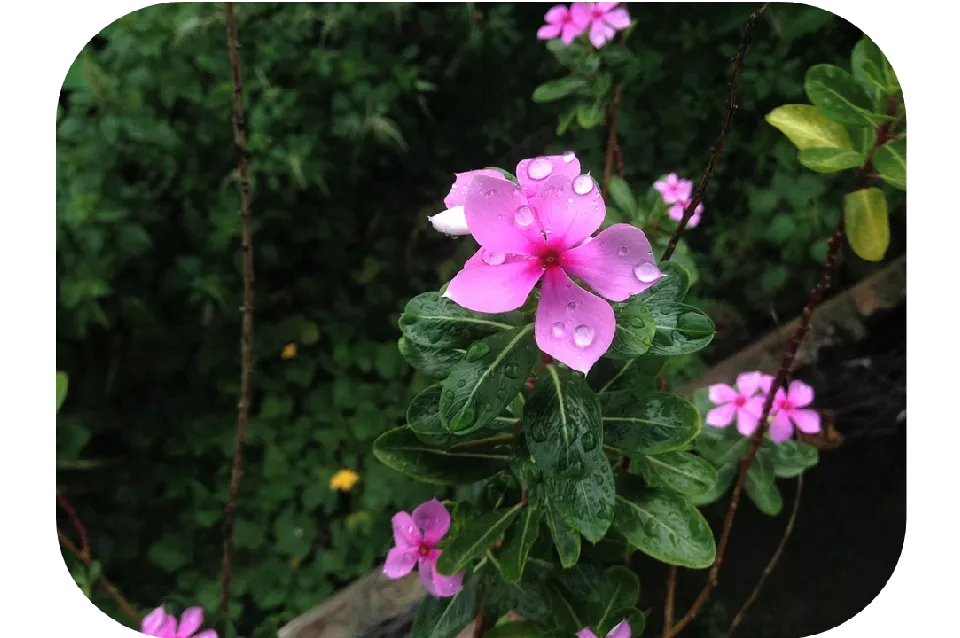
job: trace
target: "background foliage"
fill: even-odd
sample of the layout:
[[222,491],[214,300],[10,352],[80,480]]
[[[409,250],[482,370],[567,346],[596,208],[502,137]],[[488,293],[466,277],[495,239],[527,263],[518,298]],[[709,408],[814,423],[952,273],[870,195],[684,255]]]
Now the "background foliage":
[[[543,5],[257,4],[237,5],[247,97],[257,275],[255,400],[237,532],[236,590],[241,632],[281,625],[372,567],[387,550],[390,511],[420,502],[434,493],[386,468],[369,454],[374,437],[399,424],[410,398],[427,384],[404,363],[397,349],[399,313],[408,298],[449,278],[472,248],[469,240],[450,241],[429,229],[425,215],[438,212],[455,171],[513,163],[532,154],[575,148],[585,168],[602,173],[603,127],[554,135],[560,108],[531,102],[532,89],[558,74],[558,65],[533,35],[542,21]],[[240,275],[239,222],[230,123],[230,82],[220,5],[168,3],[137,11],[110,24],[81,52],[66,78],[57,114],[58,369],[70,374],[70,393],[58,418],[58,482],[88,528],[99,565],[136,604],[152,606],[172,592],[212,609],[218,592],[219,536],[232,448],[239,364]],[[700,278],[691,296],[707,300],[722,336],[714,356],[770,326],[769,311],[792,317],[810,285],[839,212],[847,176],[814,174],[799,164],[793,146],[761,117],[780,104],[803,101],[803,74],[813,63],[845,64],[860,31],[828,13],[800,5],[774,5],[759,26],[744,71],[737,120],[705,204],[703,223],[687,235]],[[663,5],[632,7],[639,24],[628,42],[637,64],[635,80],[625,87],[619,127],[627,180],[636,187],[672,170],[697,180],[722,118],[724,87],[748,5]],[[358,469],[362,479],[350,493],[331,492],[327,481],[340,468]],[[893,257],[903,250],[902,200],[892,196]],[[851,259],[844,265],[847,282],[876,266]],[[298,347],[292,359],[280,356],[290,342]],[[679,374],[695,375],[695,360]]]

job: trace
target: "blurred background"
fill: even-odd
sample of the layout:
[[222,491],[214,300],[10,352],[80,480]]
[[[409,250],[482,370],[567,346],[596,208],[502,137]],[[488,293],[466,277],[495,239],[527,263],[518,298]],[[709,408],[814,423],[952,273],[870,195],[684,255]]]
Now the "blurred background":
[[[493,165],[512,171],[520,158],[574,149],[586,170],[603,173],[604,128],[556,134],[558,108],[531,103],[532,89],[562,71],[535,34],[548,4],[293,4],[245,3],[236,6],[246,97],[253,200],[256,287],[254,400],[236,533],[233,615],[241,635],[267,635],[374,568],[387,553],[392,513],[435,496],[435,491],[381,466],[370,453],[373,438],[402,421],[408,400],[424,385],[397,352],[397,316],[411,295],[441,286],[475,249],[471,238],[449,239],[432,230],[425,217],[439,211],[456,172]],[[230,111],[231,87],[221,4],[156,5],[120,18],[91,39],[65,77],[57,114],[57,367],[70,375],[70,391],[57,422],[57,482],[87,529],[98,566],[135,605],[150,609],[163,601],[217,607],[222,525],[233,445],[239,383],[240,223]],[[802,74],[814,63],[847,64],[860,30],[828,12],[802,5],[775,4],[758,25],[743,73],[737,117],[709,191],[701,224],[686,233],[697,278],[689,302],[704,307],[719,326],[712,347],[670,369],[670,383],[690,382],[716,362],[798,315],[817,276],[850,176],[815,174],[799,165],[793,145],[762,119],[776,105],[805,102]],[[841,432],[866,432],[823,458],[811,475],[795,541],[743,630],[745,635],[794,637],[825,630],[855,615],[881,590],[899,557],[905,518],[905,314],[900,307],[875,319],[865,340],[836,346],[801,377],[813,382]],[[725,89],[745,18],[753,4],[654,4],[629,6],[639,24],[627,43],[636,56],[637,78],[624,89],[619,129],[626,179],[638,193],[667,171],[698,181],[722,120]],[[753,509],[739,519],[720,597],[694,630],[711,637],[711,618],[736,611],[777,543],[786,514],[772,520]],[[122,622],[123,617],[74,557],[65,552],[67,565],[93,602]],[[842,291],[879,269],[845,251],[834,291]],[[904,198],[892,197],[890,261],[905,251]],[[643,580],[642,604],[659,598],[664,573]],[[360,475],[350,489],[331,488],[330,479],[343,468]],[[57,522],[69,536],[71,523],[61,511]],[[689,576],[689,589],[696,594],[700,576]]]

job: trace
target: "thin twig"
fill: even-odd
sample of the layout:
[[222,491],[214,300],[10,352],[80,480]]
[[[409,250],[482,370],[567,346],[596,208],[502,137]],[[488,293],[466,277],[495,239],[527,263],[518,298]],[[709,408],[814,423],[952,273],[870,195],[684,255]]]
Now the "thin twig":
[[[105,575],[100,574],[96,582],[117,604],[121,609],[133,622],[135,626],[140,626],[141,621],[141,617],[130,603],[125,599],[108,579]],[[85,553],[72,542],[59,528],[57,532],[60,543],[69,551],[79,559],[83,565],[89,568],[93,562],[89,555]]]
[[[603,197],[606,197],[608,190],[608,185],[611,177],[614,160],[615,149],[618,149],[617,134],[617,124],[620,107],[622,85],[618,83],[614,89],[614,95],[608,118],[608,137],[606,149],[604,176],[602,188]],[[623,173],[622,162],[622,157],[619,157],[619,173],[622,178]]]
[[677,583],[678,568],[674,565],[670,565],[668,574],[666,598],[664,612],[664,633],[666,634],[672,625],[674,612],[676,587]]
[[796,491],[790,516],[783,535],[773,555],[764,570],[757,584],[746,601],[737,613],[723,638],[729,638],[740,624],[748,610],[756,600],[766,580],[775,568],[793,531],[801,497],[803,482],[803,474],[797,476]]
[[59,491],[56,494],[57,503],[66,514],[81,543],[80,551],[82,555],[90,559],[90,549],[88,537],[85,527],[80,520],[76,513],[75,509],[66,498]]
[[219,608],[222,613],[228,612],[230,596],[233,543],[233,533],[236,519],[239,488],[243,470],[243,452],[249,414],[252,366],[254,292],[254,279],[252,237],[252,217],[248,168],[248,154],[245,139],[243,89],[239,66],[239,49],[232,3],[226,2],[224,6],[228,50],[231,65],[233,92],[232,122],[237,156],[239,187],[241,198],[243,265],[243,294],[241,348],[241,377],[236,436],[228,500],[225,509],[223,552],[223,567]]
[[756,22],[763,14],[769,6],[769,2],[763,4],[749,16],[743,30],[738,52],[734,60],[734,67],[728,95],[725,103],[726,111],[720,134],[714,147],[712,148],[705,172],[691,200],[684,210],[683,216],[672,235],[661,261],[666,261],[670,259],[688,222],[693,215],[696,208],[701,202],[714,172],[725,143],[726,138],[732,128],[734,114],[738,108],[736,104],[736,95],[740,84],[741,74],[747,49],[752,37],[754,27]]

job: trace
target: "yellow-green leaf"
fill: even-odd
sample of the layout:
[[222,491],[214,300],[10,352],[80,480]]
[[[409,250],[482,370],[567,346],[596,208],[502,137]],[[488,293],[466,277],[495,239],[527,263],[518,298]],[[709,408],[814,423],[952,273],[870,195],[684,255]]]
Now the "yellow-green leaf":
[[835,122],[822,113],[817,107],[811,105],[793,104],[776,108],[765,116],[766,121],[785,134],[800,151],[809,148],[853,148],[849,135],[844,126]]
[[855,253],[862,258],[869,261],[881,261],[889,245],[890,238],[887,203],[885,194],[879,188],[869,188],[855,191],[846,195],[844,199],[844,215],[848,240]]
[[873,158],[873,166],[884,181],[901,190],[906,190],[906,140],[902,138],[895,140],[889,141],[874,152]]
[[830,173],[862,166],[866,161],[866,156],[860,152],[850,149],[824,148],[810,148],[799,151],[798,158],[801,164],[810,169],[820,173]]

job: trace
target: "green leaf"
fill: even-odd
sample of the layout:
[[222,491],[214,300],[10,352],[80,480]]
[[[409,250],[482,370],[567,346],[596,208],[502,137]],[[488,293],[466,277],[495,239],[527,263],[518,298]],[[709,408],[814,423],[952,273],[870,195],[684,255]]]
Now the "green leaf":
[[601,625],[599,631],[598,636],[604,636],[622,621],[626,621],[630,628],[631,636],[639,636],[645,628],[646,618],[644,612],[634,606],[617,608],[610,613],[611,620],[608,621],[609,625]]
[[[739,435],[735,428],[726,428],[722,429],[711,426],[702,429],[697,439],[695,447],[699,453],[716,467],[739,461],[746,453],[750,446],[750,438]],[[708,403],[707,410],[713,405]]]
[[544,511],[535,503],[531,502],[521,513],[506,535],[503,547],[499,555],[501,574],[506,581],[517,582],[521,579],[530,551],[540,532],[540,523]]
[[629,186],[623,179],[618,176],[611,176],[608,185],[608,194],[615,206],[627,215],[633,214],[637,207],[636,199]]
[[413,624],[411,638],[456,638],[464,628],[468,626],[475,616],[479,604],[480,580],[478,576],[467,577],[462,589],[455,596],[442,598],[431,596],[424,597],[420,603]]
[[709,492],[716,486],[717,478],[716,470],[708,461],[687,452],[669,452],[657,455],[638,457],[640,470],[647,484],[656,487],[662,487],[683,494],[695,495]]
[[549,599],[550,593],[547,585],[553,566],[535,559],[530,559],[522,579],[519,583],[504,581],[499,575],[498,561],[492,552],[487,551],[487,556],[491,564],[484,569],[485,577],[483,587],[483,602],[485,614],[496,618],[514,610],[524,619],[536,622],[546,620],[553,613]]
[[556,135],[559,137],[565,133],[573,123],[576,117],[576,107],[569,107],[561,117],[556,130]]
[[605,118],[605,112],[604,105],[602,100],[597,100],[592,104],[586,103],[582,103],[577,106],[577,120],[581,127],[585,129],[590,129],[602,123]]
[[636,298],[614,307],[616,330],[613,341],[604,356],[614,359],[631,359],[644,354],[648,351],[652,343],[656,328],[653,315],[641,299]]
[[887,117],[872,113],[873,104],[870,96],[854,79],[846,70],[833,65],[821,64],[810,67],[805,76],[804,88],[811,102],[816,106],[828,117],[837,123],[862,126],[881,124]]
[[418,295],[409,301],[399,319],[398,323],[404,335],[415,344],[437,348],[465,348],[475,341],[500,331],[512,328],[518,323],[519,313],[495,314],[483,314],[474,312],[460,306],[449,299],[441,297],[438,292],[427,292]]
[[853,149],[865,155],[869,154],[873,148],[876,138],[876,130],[872,127],[866,127],[848,126],[847,129],[853,143]]
[[542,638],[544,634],[543,630],[535,624],[525,621],[514,621],[495,627],[483,634],[484,638]]
[[599,395],[603,415],[604,439],[605,444],[619,453],[631,456],[641,454],[659,454],[682,448],[695,439],[701,428],[700,415],[692,404],[681,397],[659,392],[644,392],[618,391]]
[[717,480],[715,486],[709,491],[704,493],[689,496],[689,500],[698,507],[710,504],[716,501],[725,494],[732,484],[738,472],[738,466],[735,462],[720,467],[717,471]]
[[[604,573],[604,579],[600,591],[600,608],[595,625],[603,635],[623,619],[620,613],[623,609],[635,606],[640,594],[640,584],[637,575],[628,568],[621,566],[617,566],[607,569]],[[636,628],[631,627],[632,633],[636,633]]]
[[57,371],[56,387],[57,395],[57,411],[58,413],[67,395],[68,387],[68,376],[65,372]]
[[906,138],[889,141],[876,150],[872,156],[873,166],[885,182],[901,190],[906,190]]
[[773,450],[765,447],[758,449],[754,459],[748,469],[748,478],[752,477],[758,484],[767,485],[773,482],[775,477],[773,462]]
[[609,463],[602,454],[596,454],[599,458],[589,475],[579,480],[561,479],[548,479],[544,481],[544,492],[547,506],[591,542],[598,542],[607,531],[613,518],[615,491],[613,474]]
[[507,417],[498,417],[486,426],[462,436],[451,432],[442,426],[439,409],[442,384],[435,384],[422,390],[411,402],[406,414],[407,424],[420,440],[434,447],[454,448],[450,451],[457,451],[455,446],[473,443],[473,448],[486,442],[494,446],[498,441],[506,443],[512,440],[512,427],[519,419]]
[[452,575],[466,568],[471,561],[485,553],[490,545],[499,539],[510,524],[521,511],[521,504],[519,503],[512,507],[495,510],[481,515],[465,523],[456,535],[444,543],[441,554],[436,563],[436,568],[439,573],[446,575]]
[[387,431],[374,442],[373,451],[375,456],[387,466],[410,477],[427,483],[456,485],[472,483],[506,469],[510,453],[509,445],[486,450],[470,449],[448,451],[431,447],[420,440],[408,425]]
[[846,129],[840,124],[832,120],[816,107],[811,105],[792,104],[776,108],[765,116],[766,121],[779,130],[800,150],[811,148],[852,148],[852,143]]
[[651,390],[666,362],[666,357],[649,355],[648,354],[626,361],[601,358],[591,370],[587,378],[591,385],[600,393],[613,392],[622,390],[641,391]]
[[816,465],[819,459],[819,453],[816,447],[796,440],[789,440],[775,446],[772,461],[775,475],[780,478],[791,478]]
[[[561,515],[552,507],[545,507],[544,517],[558,554],[561,565],[565,568],[575,565],[579,559],[581,548],[581,534],[563,519]],[[612,487],[612,473],[610,483]]]
[[533,102],[538,103],[546,103],[555,101],[563,98],[587,86],[587,82],[583,78],[571,76],[554,80],[543,83],[535,89],[532,98]]
[[398,341],[398,350],[406,361],[415,369],[432,378],[442,379],[448,376],[453,367],[463,360],[464,349],[436,348],[421,345],[413,342],[405,337],[401,337]]
[[865,155],[857,151],[850,149],[824,148],[807,148],[798,152],[798,159],[803,166],[820,173],[830,173],[852,168],[863,166],[867,159]]
[[662,562],[693,568],[705,568],[713,563],[716,553],[715,542],[709,525],[697,509],[682,497],[670,491],[647,488],[635,477],[624,476],[616,497],[616,505],[613,525],[633,547]]
[[751,499],[761,512],[771,516],[776,516],[782,510],[782,497],[774,481],[766,484],[760,482],[751,476],[748,471],[747,479],[744,486],[747,495]]
[[582,375],[572,370],[551,365],[540,375],[524,409],[524,431],[528,447],[537,464],[546,476],[561,478],[580,478],[588,475],[602,455],[597,453],[603,435],[599,404],[596,396]]
[[662,276],[656,283],[636,297],[647,303],[656,303],[666,301],[681,302],[687,294],[691,284],[691,275],[684,267],[672,261],[659,264]]
[[851,56],[851,66],[854,78],[866,89],[871,86],[880,91],[883,96],[892,95],[900,92],[900,84],[893,70],[886,57],[879,48],[866,34],[855,47]]
[[540,356],[533,334],[533,323],[519,328],[508,330],[472,344],[467,350],[462,362],[457,364],[443,383],[440,405],[441,420],[448,429],[458,434],[466,434],[484,427],[493,421],[519,393]]
[[851,247],[858,256],[869,261],[879,261],[883,259],[890,242],[890,235],[886,197],[882,190],[875,188],[867,188],[848,193],[844,199],[844,216],[846,227],[846,234]]
[[695,307],[673,301],[653,301],[646,304],[653,316],[656,330],[649,353],[659,355],[674,356],[696,352],[707,346],[713,339],[716,329],[711,319],[704,313]]

